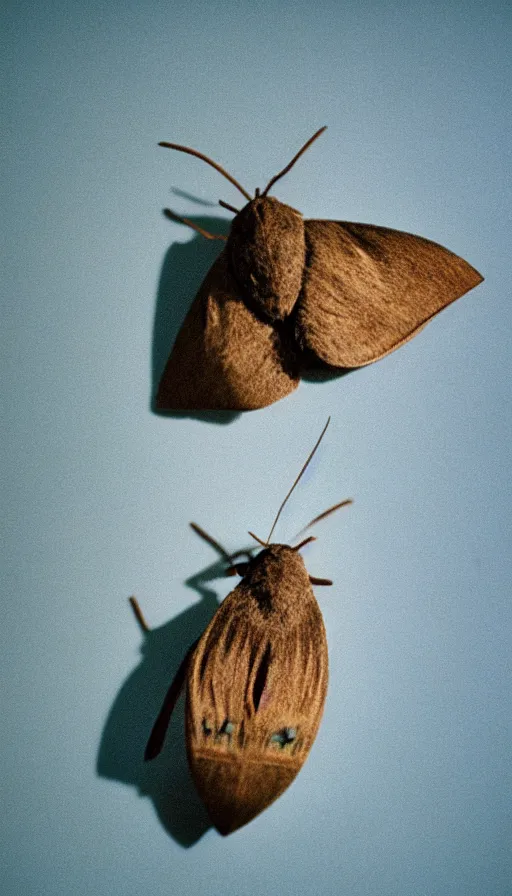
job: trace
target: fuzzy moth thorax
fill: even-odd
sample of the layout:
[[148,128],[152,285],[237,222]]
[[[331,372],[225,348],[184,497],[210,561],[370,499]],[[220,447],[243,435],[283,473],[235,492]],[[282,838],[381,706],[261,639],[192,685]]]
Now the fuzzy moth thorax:
[[303,219],[299,212],[272,197],[262,196],[251,200],[237,215],[232,223],[228,245],[233,272],[249,303],[254,304],[262,315],[272,321],[282,320],[290,314],[298,298],[302,283],[305,260],[305,232]]
[[292,625],[300,618],[311,600],[315,600],[311,587],[307,570],[300,554],[287,545],[272,544],[263,550],[252,560],[241,584],[252,594],[261,614],[274,615],[281,624]]

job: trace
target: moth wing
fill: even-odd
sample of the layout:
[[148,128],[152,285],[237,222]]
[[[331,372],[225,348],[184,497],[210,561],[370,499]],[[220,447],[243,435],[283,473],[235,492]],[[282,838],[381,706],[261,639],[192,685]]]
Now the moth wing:
[[309,219],[305,224],[307,262],[302,293],[297,313],[297,334],[301,344],[330,366],[351,368],[368,364],[386,355],[410,339],[437,313],[482,281],[483,277],[467,262],[442,246],[427,239],[399,231],[373,225]]
[[179,332],[159,385],[155,404],[161,409],[201,409],[248,410],[263,407],[276,401],[293,391],[299,383],[292,344],[274,326],[259,319],[248,309],[230,270],[227,252],[223,250],[204,280]]
[[[281,630],[272,614],[265,622],[253,613],[254,599],[245,594],[243,581],[225,600],[199,642],[192,661],[187,682],[187,748],[190,766],[197,789],[216,828],[225,835],[246,824],[278,798],[291,783],[305,762],[319,727],[327,691],[328,663],[327,643],[322,616],[314,597],[300,621],[294,628]],[[291,743],[279,743],[284,731],[295,733]]]

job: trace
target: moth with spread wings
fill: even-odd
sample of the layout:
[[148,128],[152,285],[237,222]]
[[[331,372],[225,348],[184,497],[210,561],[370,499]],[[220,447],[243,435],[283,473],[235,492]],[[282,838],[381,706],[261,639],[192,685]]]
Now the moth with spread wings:
[[[196,150],[167,142],[159,145],[197,155],[229,179],[249,202],[240,210],[221,201],[221,205],[235,213],[225,247],[207,275],[183,323],[160,382],[155,404],[161,409],[203,409],[248,410],[268,406],[297,388],[304,365],[346,369],[366,365],[383,357],[413,337],[438,312],[484,280],[471,265],[439,244],[418,236],[374,225],[322,220],[305,220],[299,212],[268,195],[269,191],[326,128],[319,129],[281,172],[253,197],[223,168]],[[188,224],[208,238],[227,238],[210,234],[169,211],[169,215]]]

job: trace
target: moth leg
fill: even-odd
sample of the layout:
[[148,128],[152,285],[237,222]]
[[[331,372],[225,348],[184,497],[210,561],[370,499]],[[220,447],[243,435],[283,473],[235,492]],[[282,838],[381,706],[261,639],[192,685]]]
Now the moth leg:
[[225,571],[225,575],[228,576],[238,575],[242,577],[246,574],[249,566],[249,561],[244,563],[239,563],[230,565]]
[[211,546],[229,563],[231,563],[233,558],[222,546],[222,545],[195,523],[191,521],[190,525],[193,530]]
[[[229,555],[223,546],[204,530],[195,523],[191,521],[190,525],[193,530],[219,553],[228,564],[228,567],[225,574],[228,576],[238,574],[243,576],[247,570],[248,564],[252,558],[250,550],[241,550]],[[234,559],[243,556],[247,557],[247,563],[233,564]]]
[[131,596],[129,599],[130,604],[134,613],[136,619],[142,631],[146,633],[150,631],[150,629],[147,623],[135,596]]
[[163,210],[165,215],[172,220],[187,225],[204,237],[211,240],[219,240],[226,241],[227,239],[226,235],[216,234],[212,234],[193,222],[189,219],[178,215],[171,210],[167,208]]
[[186,679],[188,668],[194,651],[198,642],[198,638],[190,648],[182,661],[170,686],[164,699],[162,707],[153,727],[147,743],[144,755],[144,760],[148,761],[153,759],[161,752],[173,710],[177,702]]
[[329,586],[333,585],[333,584],[332,580],[310,576],[309,575],[309,580],[311,584],[315,585],[324,586]]

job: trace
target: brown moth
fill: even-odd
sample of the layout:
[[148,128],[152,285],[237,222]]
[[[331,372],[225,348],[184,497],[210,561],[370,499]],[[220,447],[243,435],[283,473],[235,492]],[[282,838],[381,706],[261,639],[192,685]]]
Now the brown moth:
[[[270,541],[280,513],[325,433],[328,423],[277,514],[266,543],[254,536],[263,549],[245,562],[237,563],[209,536],[193,523],[193,528],[222,553],[230,565],[226,573],[242,575],[242,580],[224,600],[203,634],[187,653],[168,691],[146,747],[145,759],[152,759],[161,751],[169,721],[182,687],[186,682],[186,741],[188,758],[194,782],[212,821],[221,834],[227,835],[250,821],[284,792],[302,767],[314,741],[320,723],[327,691],[328,669],[327,641],[322,616],[311,585],[332,585],[332,581],[309,576],[299,550],[314,538],[308,537],[295,547]],[[351,500],[339,503],[311,521],[310,526]],[[147,628],[134,597],[130,599],[141,624]]]
[[[224,249],[209,271],[181,327],[159,385],[155,403],[161,409],[211,409],[248,410],[266,406],[292,392],[299,384],[301,372],[316,366],[343,369],[361,367],[382,358],[413,337],[432,317],[483,280],[482,276],[464,260],[438,244],[421,237],[380,226],[325,220],[304,220],[301,213],[268,195],[269,191],[326,128],[316,132],[281,172],[253,197],[224,169],[198,151],[170,142],[159,145],[198,156],[224,175],[249,201],[240,211],[220,200],[220,204],[235,213]],[[193,227],[208,239],[227,239],[210,233],[167,210],[168,215]]]

